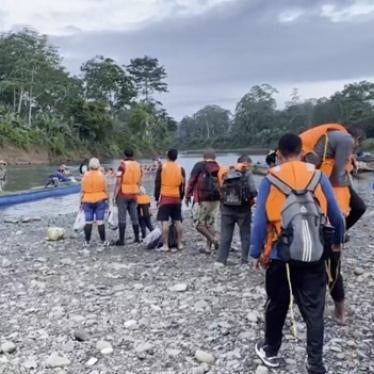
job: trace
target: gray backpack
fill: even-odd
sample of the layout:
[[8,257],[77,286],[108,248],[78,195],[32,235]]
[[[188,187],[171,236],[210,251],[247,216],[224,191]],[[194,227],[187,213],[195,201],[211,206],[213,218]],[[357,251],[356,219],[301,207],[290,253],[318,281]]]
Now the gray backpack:
[[275,176],[269,174],[267,177],[271,184],[286,196],[286,201],[281,212],[281,234],[277,246],[280,258],[285,261],[293,261],[305,263],[310,263],[319,261],[322,257],[324,253],[324,247],[323,230],[326,223],[326,219],[322,212],[314,194],[315,190],[320,183],[321,175],[321,171],[316,171],[305,189],[301,190],[295,190]]

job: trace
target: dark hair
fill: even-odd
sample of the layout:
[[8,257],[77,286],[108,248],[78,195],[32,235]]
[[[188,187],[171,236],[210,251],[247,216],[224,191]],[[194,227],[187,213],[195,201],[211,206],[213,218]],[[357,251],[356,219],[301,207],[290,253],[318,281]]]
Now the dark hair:
[[237,160],[238,163],[252,163],[252,160],[249,155],[245,154],[242,154]]
[[128,158],[130,158],[134,157],[134,151],[131,149],[125,149],[124,151],[124,155]]
[[365,131],[362,128],[354,126],[351,126],[347,128],[348,133],[355,139],[359,141],[361,141],[365,139],[366,137]]
[[203,155],[204,159],[210,159],[215,160],[216,158],[216,154],[214,150],[212,149],[209,149],[205,150],[205,151]]
[[276,164],[276,150],[269,152],[266,157],[265,160],[265,161],[268,166],[272,166],[272,165]]
[[167,158],[171,161],[176,161],[178,157],[178,150],[176,149],[170,149],[167,153]]
[[302,149],[302,143],[301,139],[298,135],[291,133],[287,133],[281,137],[278,144],[278,150],[284,157],[295,156],[299,155],[301,153]]

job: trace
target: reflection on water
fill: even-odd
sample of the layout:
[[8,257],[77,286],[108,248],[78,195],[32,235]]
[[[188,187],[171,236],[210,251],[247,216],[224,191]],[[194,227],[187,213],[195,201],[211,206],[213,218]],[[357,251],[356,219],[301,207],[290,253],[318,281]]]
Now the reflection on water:
[[[75,194],[64,197],[54,198],[28,203],[13,206],[2,211],[0,209],[0,217],[4,215],[9,216],[50,216],[69,213],[77,211],[79,204],[79,195]],[[57,168],[54,166],[26,165],[28,166],[13,166],[9,168],[7,190],[12,191],[23,190],[44,184],[48,175]],[[188,177],[194,164],[202,159],[197,153],[192,154],[184,153],[180,155],[179,162],[186,172]],[[354,182],[356,190],[360,193],[367,193],[371,187],[372,175],[362,175],[362,177]],[[234,164],[238,156],[238,153],[222,153],[218,155],[217,160],[220,164],[228,166]],[[148,194],[153,195],[154,175],[145,175],[143,182]],[[251,156],[254,163],[264,161],[264,156],[255,155]],[[119,164],[119,160],[115,160],[111,163],[106,164],[103,166],[116,168]],[[69,167],[73,175],[78,175],[78,165],[74,165]],[[146,165],[150,160],[145,159],[140,161]],[[257,184],[261,179],[261,177],[256,177]]]

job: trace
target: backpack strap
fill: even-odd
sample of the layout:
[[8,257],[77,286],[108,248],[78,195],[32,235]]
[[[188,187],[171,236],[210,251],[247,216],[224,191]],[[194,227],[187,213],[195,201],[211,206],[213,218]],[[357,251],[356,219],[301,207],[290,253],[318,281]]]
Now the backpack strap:
[[275,176],[270,174],[266,176],[266,177],[272,185],[278,189],[281,192],[287,196],[288,196],[292,193],[293,189],[288,185],[284,182]]
[[306,190],[310,192],[314,192],[318,185],[319,185],[322,175],[321,171],[317,170],[313,175],[306,188]]

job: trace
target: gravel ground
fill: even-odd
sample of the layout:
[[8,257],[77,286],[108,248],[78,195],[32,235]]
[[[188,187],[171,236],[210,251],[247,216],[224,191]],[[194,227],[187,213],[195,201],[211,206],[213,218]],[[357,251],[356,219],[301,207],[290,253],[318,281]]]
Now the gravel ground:
[[[71,228],[74,215],[64,215],[48,220],[43,218],[33,221],[0,223],[0,249],[1,279],[0,302],[1,323],[0,336],[0,374],[21,373],[54,374],[73,373],[107,374],[144,373],[154,374],[243,373],[305,373],[305,328],[297,312],[299,340],[292,338],[288,319],[281,355],[284,359],[282,367],[274,372],[261,366],[254,353],[254,344],[263,332],[263,310],[265,302],[264,275],[255,271],[249,266],[239,266],[239,252],[232,251],[230,265],[223,269],[214,266],[214,258],[200,254],[198,250],[203,244],[200,237],[192,230],[190,219],[185,220],[185,250],[177,254],[162,254],[144,250],[141,245],[128,245],[125,249],[109,248],[102,250],[94,243],[90,249],[83,249],[81,234],[75,235]],[[331,317],[332,309],[331,298],[327,297],[325,359],[330,374],[349,373],[374,373],[374,311],[373,307],[374,287],[374,265],[373,196],[367,196],[370,207],[366,216],[351,233],[351,240],[345,251],[343,269],[347,287],[347,299],[349,310],[349,323],[346,327],[337,326]],[[65,240],[57,242],[46,242],[47,226],[57,226],[66,228]]]

